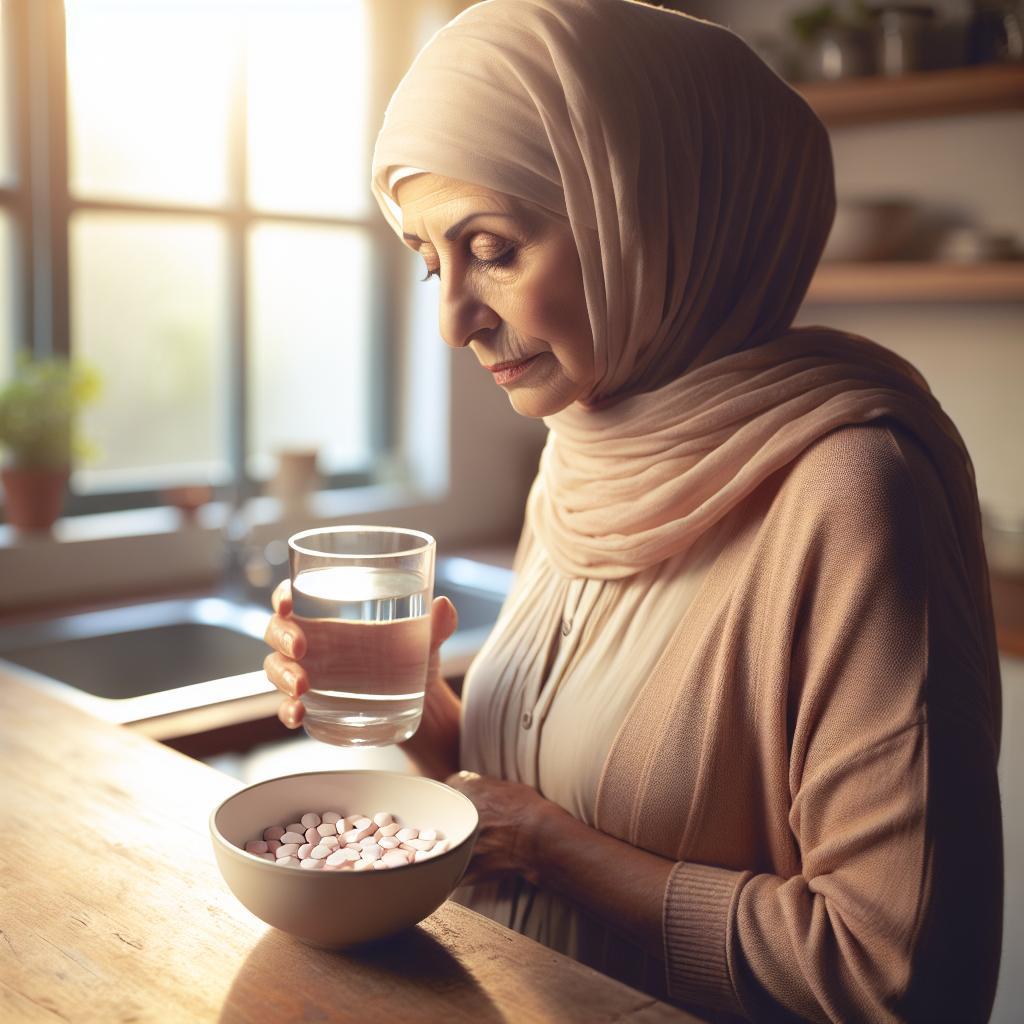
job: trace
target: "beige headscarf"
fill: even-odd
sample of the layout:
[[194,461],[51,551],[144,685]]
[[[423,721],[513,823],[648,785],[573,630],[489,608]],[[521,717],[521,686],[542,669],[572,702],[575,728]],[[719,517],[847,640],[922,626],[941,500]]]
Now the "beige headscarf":
[[682,551],[771,474],[832,428],[889,417],[912,430],[938,467],[959,524],[980,609],[990,601],[973,470],[960,436],[916,370],[899,356],[865,339],[824,328],[791,328],[831,227],[836,202],[828,134],[806,103],[730,30],[695,18],[625,0],[484,0],[448,23],[422,50],[390,102],[373,158],[372,190],[396,232],[402,229],[388,180],[398,167],[422,168],[521,197],[568,217],[579,248],[599,379],[591,398],[545,420],[551,429],[527,508],[528,520],[553,563],[566,575],[621,579]]

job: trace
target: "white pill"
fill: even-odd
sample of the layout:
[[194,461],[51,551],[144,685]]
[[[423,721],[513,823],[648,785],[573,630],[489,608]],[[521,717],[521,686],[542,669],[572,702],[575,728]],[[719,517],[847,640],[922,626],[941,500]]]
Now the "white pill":
[[313,848],[312,844],[307,842],[299,846],[296,854],[301,860],[309,858],[310,852]]
[[414,846],[407,842],[401,842],[398,849],[413,853],[417,852]]
[[260,840],[246,842],[245,847],[246,852],[257,854],[262,854],[268,852],[268,845],[266,841]]
[[301,817],[301,824],[306,828],[315,827],[321,824],[321,819],[320,815],[314,812],[308,812]]
[[383,837],[378,840],[378,844],[382,849],[387,850],[393,849],[399,847],[399,841],[393,837]]
[[371,819],[364,817],[360,817],[353,822],[353,828],[358,829],[362,829],[375,824]]
[[380,827],[378,833],[382,837],[394,837],[399,831],[401,827],[398,823],[392,823]]
[[320,861],[325,859],[333,852],[329,847],[318,845],[312,849],[309,856],[313,859]]
[[282,845],[279,839],[273,839],[268,841],[267,840],[268,852],[275,853],[278,848]]
[[323,823],[315,828],[320,837],[337,836],[337,829],[334,823]]
[[408,845],[413,847],[417,851],[427,851],[433,848],[436,843],[432,840],[425,840],[420,838],[408,840]]
[[358,843],[347,843],[344,848],[358,851],[361,849],[361,845]]
[[353,870],[360,871],[371,870],[374,866],[374,862],[359,860],[353,863]]
[[350,862],[350,858],[346,856],[344,850],[339,850],[330,854],[325,861],[326,866],[334,868]]
[[315,845],[318,844],[321,837],[316,827],[310,827],[305,830],[304,835],[305,841]]
[[279,866],[290,867],[298,867],[300,863],[299,859],[294,856],[285,856],[276,860],[276,864]]
[[263,839],[268,841],[273,840],[280,840],[281,836],[285,833],[286,829],[280,826],[273,826],[264,830],[263,835]]
[[436,853],[446,852],[449,849],[450,843],[448,839],[441,839],[436,844],[434,848],[431,852]]
[[383,852],[380,846],[374,843],[363,848],[361,855],[362,859],[374,861],[381,859]]
[[408,857],[403,851],[397,850],[388,850],[383,855],[380,861],[390,867],[396,867],[403,866],[409,863]]
[[287,825],[285,831],[288,832],[295,832],[300,834],[304,832],[306,826],[304,826],[299,822],[294,822],[294,823]]
[[390,813],[386,812],[379,812],[373,816],[373,822],[379,826],[385,826],[393,823],[394,819]]
[[437,852],[432,850],[430,851],[416,851],[413,856],[413,862],[419,862],[437,856]]
[[362,848],[377,844],[377,840],[375,836],[369,836],[359,841],[358,845]]
[[328,811],[321,814],[321,822],[324,824],[335,824],[343,817],[340,813],[333,811]]
[[301,844],[297,843],[283,843],[275,852],[276,859],[281,859],[287,857],[296,855],[299,849]]
[[426,830],[421,830],[418,837],[418,839],[435,841],[444,837],[440,831],[433,829],[428,829]]
[[378,870],[385,870],[390,867],[382,861],[376,861],[372,863],[373,869]]
[[417,829],[411,828],[403,828],[395,834],[400,841],[407,841],[418,838],[419,833]]
[[304,869],[319,869],[323,867],[322,860],[312,859],[301,860],[299,866]]
[[285,844],[300,844],[305,841],[305,837],[301,831],[296,832],[290,830],[281,836],[281,842]]
[[340,848],[341,845],[337,836],[327,836],[321,838],[319,845],[325,846],[332,850],[336,850]]

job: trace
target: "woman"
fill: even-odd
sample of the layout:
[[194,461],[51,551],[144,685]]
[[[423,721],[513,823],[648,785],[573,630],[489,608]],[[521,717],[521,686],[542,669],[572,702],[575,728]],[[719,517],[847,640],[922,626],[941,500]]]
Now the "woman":
[[[981,1020],[988,1015],[998,970],[1002,881],[998,791],[999,673],[973,469],[960,437],[913,366],[871,341],[821,327],[792,327],[830,228],[836,202],[828,136],[807,105],[726,28],[626,0],[491,0],[466,10],[426,45],[392,98],[373,158],[373,189],[389,222],[439,278],[441,333],[449,346],[470,348],[522,415],[543,416],[550,429],[517,553],[515,586],[458,699],[437,673],[436,647],[455,627],[451,605],[434,602],[434,654],[423,726],[406,746],[426,772],[461,786],[481,810],[482,835],[459,898],[476,909],[650,993],[720,1019]],[[304,642],[285,589],[275,596],[267,674],[286,694],[281,719],[300,724]]]

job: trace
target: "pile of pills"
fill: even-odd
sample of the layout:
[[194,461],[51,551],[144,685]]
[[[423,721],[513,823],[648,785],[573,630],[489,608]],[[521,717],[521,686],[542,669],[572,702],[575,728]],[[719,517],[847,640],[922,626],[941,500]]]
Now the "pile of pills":
[[345,817],[333,810],[321,813],[307,812],[298,821],[285,825],[273,825],[264,829],[260,838],[249,841],[244,846],[245,851],[282,866],[308,869],[365,871],[400,867],[438,855],[449,849],[449,842],[439,830],[403,827],[390,812],[379,812],[371,818],[356,814]]

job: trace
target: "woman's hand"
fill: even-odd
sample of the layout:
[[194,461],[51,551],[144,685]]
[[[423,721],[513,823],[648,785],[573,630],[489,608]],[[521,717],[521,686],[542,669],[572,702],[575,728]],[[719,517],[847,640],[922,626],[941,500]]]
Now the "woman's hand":
[[448,776],[446,783],[464,793],[476,805],[480,818],[480,828],[472,859],[461,882],[467,884],[517,872],[536,885],[537,844],[553,811],[563,812],[528,785],[496,779],[468,771],[461,771]]
[[[309,676],[301,662],[308,650],[307,638],[292,616],[293,604],[289,580],[284,580],[274,590],[272,600],[274,611],[266,630],[264,640],[274,651],[264,660],[264,669],[268,678],[285,696],[278,709],[278,717],[290,730],[301,726],[304,710],[300,697],[310,688]],[[457,625],[457,616],[454,606],[446,597],[438,597],[433,601],[430,657],[428,668],[426,702],[430,706],[432,692],[441,687],[447,688],[440,676],[440,645],[454,632]]]

